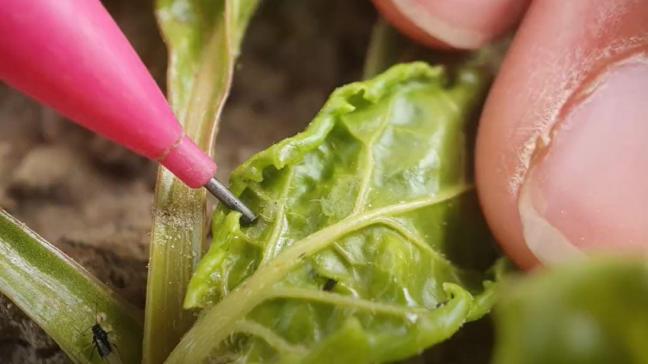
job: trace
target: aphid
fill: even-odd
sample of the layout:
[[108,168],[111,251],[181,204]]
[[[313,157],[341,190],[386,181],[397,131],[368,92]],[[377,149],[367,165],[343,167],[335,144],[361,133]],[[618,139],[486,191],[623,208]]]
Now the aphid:
[[329,278],[324,284],[322,288],[322,290],[326,291],[330,291],[336,286],[337,282],[337,281],[334,280]]
[[97,351],[100,357],[103,359],[109,356],[113,351],[112,345],[109,340],[108,333],[103,329],[99,323],[95,323],[91,328],[93,335],[92,340],[94,347]]
[[114,364],[122,364],[121,360],[115,351],[118,347],[111,343],[108,331],[101,326],[100,322],[103,322],[106,318],[102,315],[98,314],[96,317],[96,323],[91,327],[92,335],[92,342],[93,348],[91,357],[94,356],[95,349],[102,361]]

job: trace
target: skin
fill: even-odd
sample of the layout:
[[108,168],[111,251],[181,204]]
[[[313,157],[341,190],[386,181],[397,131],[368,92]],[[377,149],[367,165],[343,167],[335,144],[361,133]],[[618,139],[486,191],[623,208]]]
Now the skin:
[[451,1],[429,0],[373,0],[384,17],[404,33],[424,44],[437,48],[466,49],[479,48],[518,25],[510,48],[488,98],[481,117],[476,152],[476,172],[478,192],[488,222],[505,252],[522,268],[553,264],[598,252],[635,255],[648,253],[648,157],[646,148],[648,137],[648,7],[648,0],[598,0],[586,1],[536,0],[529,2],[518,0],[463,0]]

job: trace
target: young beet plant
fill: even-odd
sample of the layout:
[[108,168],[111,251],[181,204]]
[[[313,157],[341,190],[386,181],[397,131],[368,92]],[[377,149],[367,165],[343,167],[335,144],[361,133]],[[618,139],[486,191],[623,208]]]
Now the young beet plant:
[[[478,209],[469,170],[473,112],[479,107],[492,73],[480,56],[451,72],[419,62],[394,66],[378,76],[374,76],[398,60],[399,44],[384,26],[379,26],[371,45],[366,74],[375,78],[338,88],[306,130],[254,156],[234,171],[231,189],[258,212],[261,219],[253,226],[241,227],[238,214],[219,207],[214,216],[212,246],[203,258],[207,224],[204,192],[188,189],[165,170],[160,170],[157,181],[145,313],[134,309],[67,257],[3,211],[0,215],[0,290],[42,327],[75,362],[173,363],[228,362],[326,363],[334,356],[336,362],[373,363],[405,359],[451,337],[465,323],[482,317],[492,308],[497,269],[492,269],[497,257]],[[204,149],[210,152],[245,28],[257,5],[257,1],[159,0],[156,13],[169,50],[168,97],[188,135]]]
[[[145,313],[129,305],[61,252],[0,209],[0,290],[49,334],[75,363],[114,361],[128,363],[161,363],[193,322],[195,314],[182,308],[186,287],[205,246],[207,222],[204,193],[187,188],[167,171],[160,170],[157,183]],[[169,51],[168,85],[170,101],[187,134],[205,150],[211,151],[219,117],[230,87],[234,65],[244,30],[257,5],[257,0],[222,1],[198,0],[159,0],[156,5],[156,14]],[[97,323],[103,328],[114,351],[106,358],[101,357],[92,328]]]

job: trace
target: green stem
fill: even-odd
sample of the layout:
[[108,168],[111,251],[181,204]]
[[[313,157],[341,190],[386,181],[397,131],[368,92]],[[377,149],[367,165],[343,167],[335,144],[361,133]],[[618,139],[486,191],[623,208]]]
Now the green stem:
[[101,359],[93,348],[91,327],[97,322],[108,332],[111,343],[118,348],[118,354],[125,363],[138,363],[141,359],[141,347],[142,331],[141,312],[125,302],[71,259],[0,208],[0,291],[12,301],[51,336],[75,363],[102,363]]
[[170,350],[194,321],[194,314],[181,308],[187,284],[193,271],[194,260],[199,259],[205,233],[205,219],[204,206],[205,194],[201,191],[190,190],[179,182],[167,170],[161,170],[158,176],[154,220],[150,250],[144,335],[144,363],[159,363],[163,361]]
[[[180,119],[186,134],[205,151],[211,154],[221,112],[231,85],[236,57],[243,28],[256,5],[256,1],[220,2],[207,2],[201,6],[213,6],[216,15],[209,19],[210,25],[206,31],[197,34],[202,24],[185,22],[182,14],[175,13],[183,6],[173,7],[174,3],[187,7],[198,6],[179,0],[158,0],[158,17],[169,51],[169,93],[176,113]],[[191,312],[183,309],[182,303],[194,268],[202,254],[208,227],[205,191],[189,189],[166,170],[161,168],[158,175],[155,199],[153,228],[151,237],[144,335],[144,363],[162,363],[182,336],[193,324],[196,316]],[[195,48],[185,48],[189,38],[187,34],[192,34],[196,44]],[[202,9],[194,9],[202,15],[206,12]]]
[[396,62],[396,57],[400,56],[400,47],[403,40],[385,21],[379,19],[375,24],[373,28],[366,54],[363,75],[363,79],[369,79],[379,74],[388,68]]
[[[162,167],[159,172],[156,191],[148,279],[144,345],[145,363],[161,363],[196,319],[194,314],[183,309],[182,305],[188,283],[193,272],[194,266],[201,256],[207,232],[206,197],[204,190],[194,190],[189,188]],[[215,98],[224,101],[228,91],[229,78],[222,76],[215,77],[213,68],[225,67],[231,78],[231,68],[228,62],[221,63],[222,57],[220,46],[222,39],[213,35],[204,57],[192,91],[192,97],[183,123],[188,136],[196,141],[203,150],[210,151],[216,131],[219,113],[208,112],[210,102]],[[214,34],[223,34],[217,28]],[[214,106],[220,112],[222,105]]]

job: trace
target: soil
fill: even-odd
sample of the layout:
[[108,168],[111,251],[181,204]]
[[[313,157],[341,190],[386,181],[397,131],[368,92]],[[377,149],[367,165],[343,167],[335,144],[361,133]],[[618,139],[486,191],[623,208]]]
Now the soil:
[[[24,222],[134,304],[143,307],[156,166],[66,121],[54,112],[41,106],[0,83],[0,206]],[[303,129],[335,87],[359,79],[370,30],[376,15],[368,2],[361,0],[274,0],[264,2],[250,26],[236,74],[231,97],[225,109],[216,146],[220,178],[225,180],[233,168],[254,153],[285,137]],[[0,361],[4,363],[62,363],[68,360],[52,340],[7,299],[0,295]],[[112,0],[103,2],[120,25],[162,87],[166,65],[166,51],[157,31],[151,0]]]

